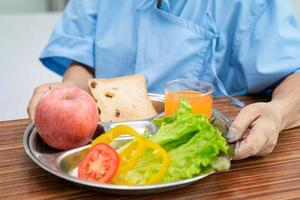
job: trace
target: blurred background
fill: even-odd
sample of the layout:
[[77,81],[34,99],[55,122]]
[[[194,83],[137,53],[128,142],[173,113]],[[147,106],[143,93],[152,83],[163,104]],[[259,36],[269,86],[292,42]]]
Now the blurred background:
[[47,41],[55,24],[60,17],[63,10],[68,0],[1,0],[0,3],[0,84],[0,121],[23,118],[27,118],[26,108],[32,94],[34,88],[38,85],[48,82],[56,82],[61,80],[60,77],[42,66],[38,59],[40,53]]
[[[14,119],[27,118],[26,108],[29,100],[35,87],[43,83],[60,81],[61,77],[53,73],[41,65],[38,59],[40,53],[47,41],[52,31],[53,27],[59,18],[68,0],[2,0],[0,3],[0,92],[0,121],[10,120]],[[300,23],[300,0],[290,0],[297,16]]]

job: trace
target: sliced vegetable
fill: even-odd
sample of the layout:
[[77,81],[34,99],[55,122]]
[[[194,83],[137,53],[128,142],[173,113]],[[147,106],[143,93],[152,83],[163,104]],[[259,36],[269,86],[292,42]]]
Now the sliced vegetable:
[[[159,166],[155,173],[150,177],[143,183],[141,184],[152,184],[159,183],[165,175],[167,172],[170,165],[170,159],[168,153],[159,145],[155,143],[148,140],[146,142],[145,140],[146,150],[146,154],[147,154],[151,157],[159,160]],[[130,176],[130,171],[129,173],[129,177],[124,174],[119,174],[114,177],[113,182],[113,183],[117,184],[126,185],[136,185],[140,184],[138,180],[131,179]],[[123,155],[124,156],[126,157],[130,155],[130,145],[128,148],[124,150]],[[142,160],[143,161],[139,161],[137,165],[134,169],[140,168],[139,167],[140,163],[144,161]]]
[[146,144],[148,149],[152,149],[154,150],[153,153],[155,156],[158,156],[162,158],[162,161],[161,166],[158,172],[154,175],[148,180],[147,179],[146,184],[150,184],[159,183],[167,172],[170,165],[170,158],[168,154],[161,146],[156,143],[149,141],[147,141]]
[[106,144],[101,143],[103,144],[99,144],[95,145],[90,149],[85,157],[80,163],[78,170],[78,174],[79,178],[102,183],[110,183],[113,177],[116,173],[120,162],[120,159],[118,154],[113,148]]
[[[134,142],[131,142],[125,152],[120,153],[121,160],[121,164],[118,170],[118,174],[121,173],[125,173],[127,172],[135,166],[138,161],[138,160],[144,153],[145,147],[144,138],[140,135],[133,129],[127,126],[121,125],[120,125],[113,128],[109,131],[102,135],[101,135],[92,142],[91,147],[99,143],[104,143],[108,144],[112,142],[113,140],[121,135],[125,135],[126,134],[130,135],[134,137]],[[124,156],[125,154],[129,156]]]

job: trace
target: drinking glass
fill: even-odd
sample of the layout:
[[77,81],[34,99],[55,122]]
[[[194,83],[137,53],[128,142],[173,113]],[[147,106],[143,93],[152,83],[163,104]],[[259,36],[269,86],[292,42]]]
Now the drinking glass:
[[176,79],[178,80],[173,80],[167,83],[165,89],[165,115],[171,115],[175,113],[179,106],[179,100],[182,99],[190,103],[192,107],[192,111],[197,114],[204,114],[208,118],[210,118],[212,114],[213,98],[213,86],[211,83],[204,81],[192,79]]

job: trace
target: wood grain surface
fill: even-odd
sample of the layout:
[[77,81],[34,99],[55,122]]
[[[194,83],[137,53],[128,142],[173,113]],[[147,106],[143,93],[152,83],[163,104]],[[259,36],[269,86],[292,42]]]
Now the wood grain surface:
[[[26,154],[22,145],[23,133],[30,121],[25,120],[19,120],[0,122],[0,199],[30,199],[34,200],[45,199],[129,199],[149,200],[148,199],[212,199],[300,199],[300,128],[293,129],[282,132],[275,150],[269,155],[265,157],[256,157],[250,158],[240,161],[233,161],[232,167],[230,171],[212,175],[188,187],[171,192],[154,195],[132,196],[123,196],[109,195],[80,188],[45,171],[36,165]],[[222,98],[215,101],[215,106],[233,119],[240,109],[229,103],[227,99]],[[266,100],[265,98],[256,96],[249,97],[241,97],[247,104]]]

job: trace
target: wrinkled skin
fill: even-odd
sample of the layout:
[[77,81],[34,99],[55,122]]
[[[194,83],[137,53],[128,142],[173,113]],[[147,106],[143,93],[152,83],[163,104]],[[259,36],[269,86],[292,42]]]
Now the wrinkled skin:
[[282,129],[281,125],[282,121],[280,114],[274,109],[274,105],[270,102],[271,103],[257,103],[249,105],[242,109],[235,119],[230,130],[236,136],[232,138],[228,141],[233,142],[239,140],[241,140],[240,146],[238,147],[235,158],[237,160],[245,158],[251,156],[263,156],[268,154],[272,152],[276,144],[278,139],[279,133]]

